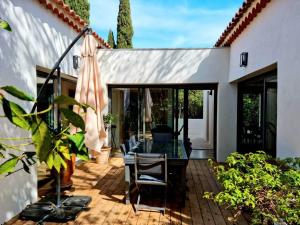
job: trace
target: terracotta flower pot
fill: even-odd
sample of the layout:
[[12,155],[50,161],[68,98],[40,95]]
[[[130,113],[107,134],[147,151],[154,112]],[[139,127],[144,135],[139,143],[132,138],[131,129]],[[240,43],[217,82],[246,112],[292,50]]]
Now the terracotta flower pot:
[[101,164],[107,164],[108,162],[111,150],[111,147],[105,146],[103,146],[101,150],[101,152],[96,155],[96,163]]
[[73,182],[71,178],[75,170],[76,156],[74,155],[72,155],[71,160],[68,160],[67,163],[67,167],[66,169],[62,169],[61,174],[61,188],[68,188],[72,186],[73,184]]

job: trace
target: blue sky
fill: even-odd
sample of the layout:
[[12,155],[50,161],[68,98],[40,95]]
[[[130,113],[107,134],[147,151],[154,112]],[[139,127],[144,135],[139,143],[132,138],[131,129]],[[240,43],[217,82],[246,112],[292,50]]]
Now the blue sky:
[[[220,35],[226,27],[238,9],[242,4],[243,0],[131,0],[131,7],[132,19],[134,30],[134,35],[133,42],[134,48],[188,48],[211,47],[214,45]],[[116,40],[116,35],[117,19],[119,0],[90,0],[91,8],[91,15],[90,20],[92,28],[102,37],[106,40],[109,28],[113,30]]]

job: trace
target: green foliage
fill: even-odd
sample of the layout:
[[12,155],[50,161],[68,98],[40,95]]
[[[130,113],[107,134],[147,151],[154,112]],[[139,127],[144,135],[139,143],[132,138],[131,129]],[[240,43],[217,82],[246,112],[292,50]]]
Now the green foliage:
[[68,139],[70,140],[71,144],[71,151],[72,153],[76,153],[77,157],[83,160],[88,160],[89,158],[88,152],[87,149],[84,144],[84,133],[81,131],[72,135],[68,135]]
[[259,127],[259,115],[260,109],[259,111],[260,106],[260,102],[259,98],[257,94],[244,94],[243,101],[243,126],[248,127]]
[[[223,186],[223,190],[217,194],[206,192],[204,198],[212,199],[219,204],[227,206],[236,211],[234,217],[228,219],[235,221],[242,211],[246,210],[251,212],[251,223],[257,225],[266,224],[273,224],[273,222],[283,223],[293,225],[297,224],[300,220],[300,172],[297,168],[290,167],[288,162],[280,160],[276,160],[267,155],[264,152],[260,151],[256,153],[249,153],[244,155],[237,153],[232,153],[227,159],[225,164],[218,164],[210,160],[211,164],[218,180]],[[299,161],[299,159],[289,160],[293,162]]]
[[[6,118],[13,124],[21,128],[31,132],[31,138],[0,138],[0,158],[6,158],[2,152],[12,149],[21,153],[17,156],[9,153],[9,157],[4,163],[0,164],[0,174],[5,174],[13,172],[19,161],[21,161],[26,172],[29,172],[30,160],[36,157],[41,162],[45,162],[50,169],[55,168],[58,172],[67,166],[66,161],[71,159],[71,154],[76,154],[80,158],[86,160],[88,159],[88,151],[84,144],[84,133],[80,131],[74,134],[70,134],[70,124],[84,131],[85,129],[85,125],[82,117],[67,108],[60,108],[66,121],[66,127],[64,127],[60,133],[54,131],[49,128],[46,122],[42,120],[41,115],[47,111],[33,113],[29,114],[19,105],[11,101],[8,101],[4,95],[0,93],[0,100],[5,115],[0,117]],[[32,97],[14,87],[6,86],[7,87],[0,88],[0,90],[4,91],[23,101],[36,101]],[[88,106],[82,105],[70,97],[64,96],[60,96],[55,99],[55,102],[59,105],[78,105],[83,112],[85,112]],[[28,145],[34,145],[35,149],[35,153],[26,152],[21,148]],[[18,141],[17,145],[8,144],[7,141]],[[25,140],[28,142],[19,144],[19,142]]]
[[12,30],[8,22],[0,18],[0,28],[11,32]]
[[107,113],[107,114],[103,116],[103,120],[105,125],[107,125],[112,124],[115,120],[115,116],[113,114],[109,113]]
[[132,24],[131,15],[130,4],[130,0],[120,0],[118,16],[117,21],[117,47],[118,49],[127,48],[133,48],[132,41],[133,33],[134,33]]
[[10,122],[19,127],[24,129],[29,130],[30,128],[30,117],[28,117],[25,111],[22,107],[15,103],[8,100],[2,95],[0,95],[0,102],[2,105],[5,115],[10,121]]
[[31,129],[32,135],[32,140],[34,144],[37,156],[41,162],[46,161],[50,151],[51,151],[51,147],[53,138],[54,138],[54,134],[49,130],[47,125],[42,119],[38,117],[34,117],[32,121]]
[[76,13],[77,14],[88,23],[89,23],[90,9],[90,7],[89,0],[64,0],[65,3],[69,5],[71,9],[75,11]]
[[87,108],[91,108],[93,109],[92,107],[85,104],[82,104],[77,101],[73,98],[68,96],[60,95],[62,96],[59,96],[54,99],[54,103],[61,105],[70,106],[76,105],[78,106],[86,112]]
[[107,42],[111,47],[111,48],[115,49],[116,47],[116,45],[113,32],[112,30],[109,30]]
[[[200,119],[198,118],[203,118],[203,90],[189,90],[188,98],[189,100],[188,110],[189,114],[189,118]],[[184,107],[184,90],[182,89],[180,89],[178,93],[178,100],[180,113],[183,113]]]
[[14,168],[17,164],[19,160],[19,158],[14,156],[13,157],[9,159],[0,165],[0,174],[4,174],[7,173],[12,172]]
[[81,116],[74,112],[68,108],[62,108],[60,109],[64,116],[67,120],[70,123],[76,127],[78,127],[82,130],[85,130],[85,124]]
[[0,88],[5,91],[9,94],[19,99],[27,101],[35,101],[35,99],[31,96],[21,91],[15,87],[13,86],[5,86]]

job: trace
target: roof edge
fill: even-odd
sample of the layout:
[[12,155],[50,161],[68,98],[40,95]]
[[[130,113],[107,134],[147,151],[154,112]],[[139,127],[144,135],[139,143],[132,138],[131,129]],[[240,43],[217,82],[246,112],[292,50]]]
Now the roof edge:
[[223,47],[230,46],[234,41],[245,29],[253,20],[266,6],[272,0],[245,0],[242,5],[236,13],[235,15],[224,31],[221,35],[218,40],[214,46],[217,47]]
[[[86,26],[88,25],[79,15],[75,13],[75,11],[71,9],[69,5],[63,2],[65,1],[62,0],[36,0],[48,10],[52,11],[52,13],[56,15],[59,19],[65,23],[78,33]],[[111,46],[102,38],[95,32],[92,32],[93,36],[95,37],[99,44],[99,48],[111,48]]]

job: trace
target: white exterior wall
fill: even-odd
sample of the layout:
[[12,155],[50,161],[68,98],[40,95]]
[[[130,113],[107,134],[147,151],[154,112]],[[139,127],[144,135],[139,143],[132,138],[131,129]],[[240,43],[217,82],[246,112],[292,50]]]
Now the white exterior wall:
[[[272,64],[277,63],[278,79],[278,95],[277,100],[278,104],[277,115],[277,156],[281,157],[300,156],[300,145],[299,141],[300,129],[300,122],[299,118],[300,112],[300,96],[298,91],[300,82],[300,46],[299,42],[300,38],[300,0],[272,0],[267,6],[253,21],[233,43],[231,47],[230,56],[230,76],[229,81],[234,81],[240,78],[244,78],[249,74],[253,73]],[[240,52],[248,52],[248,66],[245,68],[239,68],[239,60]]]
[[[9,85],[13,85],[35,96],[36,96],[36,65],[48,68],[51,68],[62,53],[71,42],[77,34],[67,25],[59,19],[50,11],[41,6],[36,0],[0,0],[0,12],[1,18],[8,21],[12,28],[13,32],[8,32],[4,30],[0,30],[0,86]],[[30,175],[23,171],[20,171],[8,177],[0,177],[0,224],[14,216],[18,213],[28,204],[37,200],[37,179],[36,168],[32,167]],[[1,119],[0,137],[14,137],[28,135],[12,125],[3,119]],[[71,75],[75,75],[77,71],[73,71],[71,58],[74,53],[72,51],[67,59],[62,62],[62,72]],[[23,105],[27,111],[30,111],[32,104]],[[78,55],[78,48],[75,50]],[[4,114],[1,110],[0,114]]]
[[217,122],[217,160],[223,161],[229,153],[236,149],[236,102],[231,100],[236,98],[236,85],[228,84],[229,48],[221,48],[219,49],[159,49],[109,50],[99,50],[98,55],[100,66],[100,70],[102,77],[104,83],[111,84],[171,84],[194,83],[218,83],[218,100],[217,111],[218,115]]

